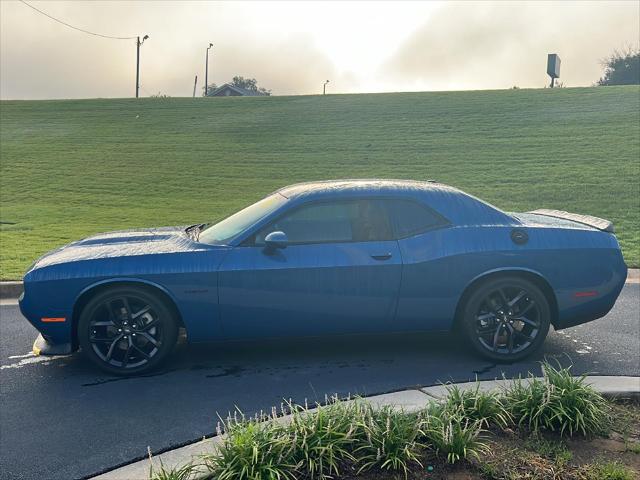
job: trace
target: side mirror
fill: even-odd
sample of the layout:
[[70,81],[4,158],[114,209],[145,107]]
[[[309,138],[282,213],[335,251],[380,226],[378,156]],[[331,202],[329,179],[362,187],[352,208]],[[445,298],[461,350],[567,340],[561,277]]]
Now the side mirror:
[[278,249],[284,249],[287,247],[288,241],[287,235],[281,231],[275,231],[268,234],[265,238],[265,250],[272,252]]

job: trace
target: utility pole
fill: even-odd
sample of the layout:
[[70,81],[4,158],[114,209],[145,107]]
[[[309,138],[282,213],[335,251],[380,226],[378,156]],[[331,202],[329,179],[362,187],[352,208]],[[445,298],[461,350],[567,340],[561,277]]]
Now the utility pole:
[[136,98],[139,98],[139,76],[140,54],[140,47],[149,36],[145,34],[141,43],[139,35],[136,39],[136,50],[137,48],[136,57],[136,83],[135,94]]
[[204,97],[208,96],[208,68],[209,50],[214,46],[211,42],[206,50],[205,78],[205,82]]
[[196,89],[197,83],[197,75],[195,75],[194,85],[193,90],[193,98],[195,98]]
[[329,80],[326,80],[323,85],[323,95],[326,95],[326,86],[329,82]]

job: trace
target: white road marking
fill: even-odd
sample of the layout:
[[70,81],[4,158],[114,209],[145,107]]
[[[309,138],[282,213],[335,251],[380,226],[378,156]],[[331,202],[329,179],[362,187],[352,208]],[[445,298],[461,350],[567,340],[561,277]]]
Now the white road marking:
[[36,355],[32,352],[30,352],[24,355],[17,355],[7,357],[10,359],[23,358],[35,357],[34,356]]
[[49,361],[58,359],[65,358],[65,356],[37,356],[32,353],[21,356],[13,356],[8,358],[22,358],[19,362],[0,366],[0,370],[8,369],[13,368],[21,368],[27,365],[33,364],[51,362]]

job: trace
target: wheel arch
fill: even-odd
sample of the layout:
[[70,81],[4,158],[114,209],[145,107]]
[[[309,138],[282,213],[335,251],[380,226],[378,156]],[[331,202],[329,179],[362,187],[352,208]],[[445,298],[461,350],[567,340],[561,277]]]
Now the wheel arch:
[[79,344],[77,334],[79,317],[83,309],[90,300],[96,295],[104,291],[115,287],[128,286],[132,286],[141,287],[156,295],[164,301],[174,314],[180,328],[186,328],[182,316],[175,300],[168,290],[162,286],[156,283],[140,279],[122,278],[116,278],[95,283],[83,289],[77,297],[74,303],[72,314],[72,348],[76,350]]
[[551,324],[555,327],[558,317],[558,305],[556,296],[551,286],[544,276],[538,272],[527,269],[514,269],[502,269],[489,271],[479,275],[468,283],[458,301],[455,312],[454,323],[454,329],[458,328],[462,319],[463,310],[466,303],[473,291],[481,285],[492,280],[503,277],[519,277],[530,281],[536,285],[543,293],[548,300],[551,313]]

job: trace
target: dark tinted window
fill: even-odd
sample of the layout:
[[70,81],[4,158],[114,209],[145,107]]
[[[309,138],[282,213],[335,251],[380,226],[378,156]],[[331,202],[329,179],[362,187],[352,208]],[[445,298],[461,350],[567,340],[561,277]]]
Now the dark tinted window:
[[256,235],[255,245],[264,245],[264,238],[273,231],[284,231],[290,243],[313,243],[365,241],[387,240],[392,238],[392,228],[385,210],[380,202],[376,200],[355,200],[312,204],[295,209],[290,213],[285,215],[264,229]]
[[355,216],[353,221],[354,231],[354,241],[381,241],[393,239],[393,230],[386,210],[381,200],[366,200],[365,199],[355,201]]
[[389,214],[395,226],[396,234],[397,238],[405,238],[425,231],[436,226],[444,224],[446,221],[436,213],[425,207],[415,202],[406,200],[390,200],[386,202]]

